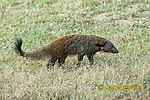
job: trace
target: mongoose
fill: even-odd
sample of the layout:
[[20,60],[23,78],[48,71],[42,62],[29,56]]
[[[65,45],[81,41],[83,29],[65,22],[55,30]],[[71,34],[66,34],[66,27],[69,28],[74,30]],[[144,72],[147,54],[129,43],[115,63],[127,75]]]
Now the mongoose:
[[65,63],[65,60],[67,56],[72,55],[78,55],[78,61],[77,66],[80,66],[81,62],[82,61],[84,56],[87,55],[89,62],[90,60],[90,65],[93,65],[93,56],[94,56],[96,52],[101,51],[111,53],[119,53],[119,52],[116,48],[111,41],[108,40],[98,36],[94,35],[79,35],[75,34],[77,35],[70,35],[62,36],[52,41],[51,43],[44,46],[43,47],[36,50],[32,52],[25,52],[21,49],[22,43],[22,39],[17,39],[15,45],[15,49],[16,53],[23,57],[29,58],[32,59],[40,59],[46,56],[50,57],[51,58],[46,65],[48,70],[49,66],[54,66],[56,61],[58,60],[59,66],[60,66]]

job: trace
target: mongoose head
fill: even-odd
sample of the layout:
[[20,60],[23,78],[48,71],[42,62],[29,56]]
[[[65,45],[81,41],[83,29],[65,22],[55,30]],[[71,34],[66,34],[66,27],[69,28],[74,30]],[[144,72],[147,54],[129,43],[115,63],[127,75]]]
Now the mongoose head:
[[119,52],[116,47],[115,47],[111,41],[107,40],[105,40],[104,44],[101,49],[103,52],[114,53],[119,53]]

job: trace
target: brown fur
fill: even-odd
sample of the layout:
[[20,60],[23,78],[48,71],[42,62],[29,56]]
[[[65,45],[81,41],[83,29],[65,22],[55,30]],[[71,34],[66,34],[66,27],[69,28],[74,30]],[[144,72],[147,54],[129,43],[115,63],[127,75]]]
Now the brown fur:
[[39,49],[35,51],[31,52],[27,52],[27,53],[22,51],[21,47],[22,43],[22,40],[17,40],[15,49],[18,54],[24,57],[30,58],[33,59],[40,59],[44,57],[45,56],[51,56],[51,58],[48,63],[47,66],[47,68],[49,68],[48,66],[54,66],[56,61],[58,60],[58,62],[61,66],[65,61],[66,57],[69,55],[74,55],[78,54],[78,64],[76,65],[80,66],[80,62],[83,60],[83,56],[86,54],[92,66],[93,62],[93,56],[94,56],[96,52],[101,51],[112,53],[118,53],[118,51],[113,44],[109,41],[103,38],[99,37],[95,35],[65,35],[67,36],[62,36],[51,42],[50,44],[46,45]]

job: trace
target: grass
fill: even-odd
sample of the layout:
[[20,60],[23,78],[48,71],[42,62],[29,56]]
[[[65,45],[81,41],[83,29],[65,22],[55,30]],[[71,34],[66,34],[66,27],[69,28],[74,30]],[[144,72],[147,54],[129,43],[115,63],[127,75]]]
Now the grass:
[[[146,0],[78,0],[20,0],[1,0],[0,3],[0,64],[0,100],[9,99],[34,99],[71,100],[95,100],[106,99],[104,100],[113,99],[149,99],[150,95],[150,24],[150,2]],[[95,55],[95,62],[92,68],[89,67],[89,62],[85,56],[82,67],[75,69],[77,61],[77,56],[68,57],[64,65],[65,69],[61,69],[56,66],[51,70],[47,70],[45,66],[48,60],[33,61],[27,60],[16,55],[13,48],[15,39],[19,37],[23,39],[23,50],[28,51],[34,50],[50,42],[60,36],[69,34],[94,34],[106,38],[114,43],[120,52],[118,55],[109,54],[100,52]],[[128,90],[124,91],[118,90],[106,90],[107,85],[113,86],[121,83],[124,85],[131,85],[138,84],[141,90],[134,90],[136,91]],[[105,88],[102,91],[98,90],[98,84],[103,84]]]

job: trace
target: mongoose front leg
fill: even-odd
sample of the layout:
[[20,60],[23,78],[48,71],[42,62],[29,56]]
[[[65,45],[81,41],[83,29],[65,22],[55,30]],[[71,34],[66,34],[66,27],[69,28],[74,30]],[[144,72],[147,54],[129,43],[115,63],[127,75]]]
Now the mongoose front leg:
[[82,54],[78,54],[78,63],[75,65],[78,67],[80,67],[81,63],[81,61],[83,61],[84,54],[80,55]]
[[87,55],[87,56],[90,62],[90,66],[92,66],[94,63],[94,59],[93,58],[94,54],[92,53],[90,54]]

